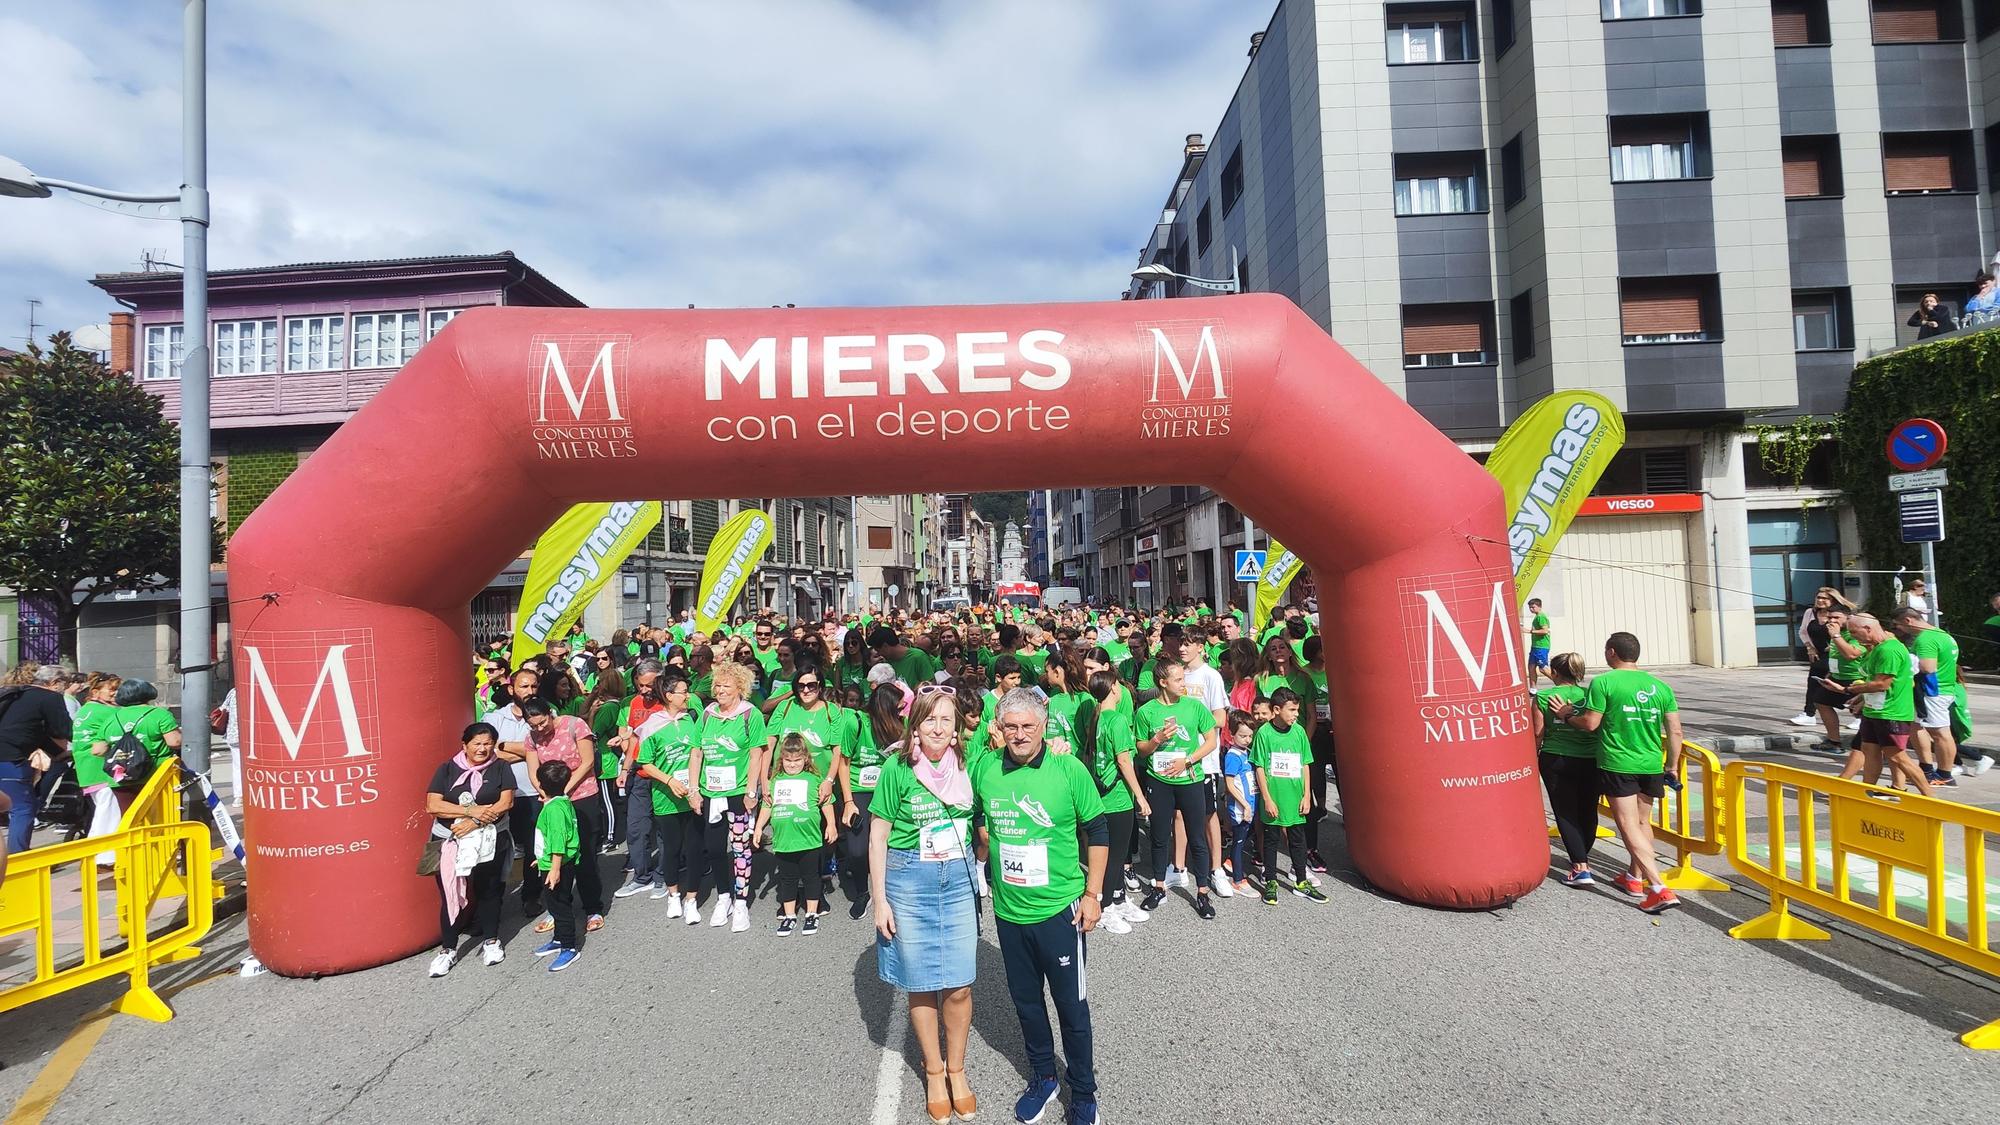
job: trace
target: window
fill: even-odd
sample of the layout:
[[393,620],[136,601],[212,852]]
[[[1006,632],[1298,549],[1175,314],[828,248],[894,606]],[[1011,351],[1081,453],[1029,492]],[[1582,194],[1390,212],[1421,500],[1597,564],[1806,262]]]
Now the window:
[[1621,312],[1623,343],[1630,345],[1719,341],[1721,337],[1717,281],[1713,276],[1698,277],[1629,278],[1621,280]]
[[1536,353],[1533,317],[1532,290],[1525,290],[1510,299],[1509,310],[1512,358],[1517,363],[1532,359]]
[[1523,146],[1523,135],[1517,134],[1503,145],[1501,156],[1503,184],[1503,196],[1506,207],[1510,208],[1524,199],[1526,191]]
[[217,322],[214,326],[214,371],[217,376],[273,373],[278,370],[278,335],[276,319]]
[[1970,133],[1937,132],[1884,134],[1882,139],[1885,192],[1890,195],[1917,194],[1974,190],[1974,179],[1971,173]]
[[1387,62],[1392,65],[1417,65],[1477,61],[1477,34],[1470,4],[1392,4],[1387,7]]
[[1592,491],[1593,495],[1682,493],[1694,490],[1694,485],[1689,446],[1637,447],[1628,446],[1614,453]]
[[1496,55],[1503,55],[1516,42],[1516,34],[1514,0],[1492,0],[1491,6],[1493,22]]
[[1821,290],[1817,291],[1796,291],[1791,295],[1795,351],[1820,351],[1850,349],[1853,345],[1847,312],[1848,297],[1846,290]]
[[1992,34],[1996,30],[2000,30],[2000,4],[1996,4],[1989,0],[1975,0],[1974,5],[1975,33],[1978,39],[1983,40]]
[[796,564],[805,561],[805,515],[803,507],[793,506],[792,511],[792,552],[790,561]]
[[1487,210],[1479,173],[1480,153],[1465,152],[1398,155],[1394,162],[1395,189],[1395,213],[1399,216],[1472,213]]
[[1773,43],[1778,47],[1829,45],[1831,41],[1826,0],[1772,0]]
[[1247,293],[1251,291],[1249,282],[1250,272],[1250,257],[1246,254],[1239,257],[1236,264],[1236,279],[1239,292]]
[[1826,198],[1839,196],[1842,192],[1840,155],[1838,136],[1789,136],[1782,139],[1782,161],[1784,194],[1787,199]]
[[1211,217],[1210,204],[1205,200],[1198,213],[1196,220],[1196,237],[1197,253],[1206,254],[1211,241]]
[[1938,42],[1960,40],[1963,36],[1962,17],[1957,3],[1943,0],[1871,0],[1871,18],[1873,41],[1878,44]]
[[149,380],[181,378],[184,352],[183,327],[179,325],[153,325],[146,328],[142,378]]
[[1245,179],[1242,158],[1241,144],[1233,149],[1222,170],[1221,179],[1222,214],[1226,218],[1245,191]]
[[400,367],[412,359],[426,337],[422,335],[420,314],[414,311],[368,314],[356,314],[353,318],[353,368],[379,368]]
[[1689,16],[1698,16],[1701,11],[1700,0],[1601,0],[1601,18],[1606,21],[1637,19],[1650,19]]
[[1610,150],[1611,178],[1614,183],[1694,179],[1711,175],[1706,114],[1618,117],[1610,119]]
[[345,318],[341,315],[289,318],[286,323],[286,372],[341,370],[346,362]]
[[440,331],[463,310],[457,309],[444,309],[440,310],[430,310],[428,314],[426,338],[434,336]]
[[881,551],[893,550],[893,533],[890,527],[878,525],[869,525],[868,530],[868,550]]
[[828,562],[827,541],[827,520],[824,514],[816,514],[814,518],[814,539],[815,553],[813,557],[819,565],[824,565]]
[[1491,308],[1483,302],[1418,306],[1404,306],[1402,320],[1404,368],[1418,368],[1484,365],[1491,363]]

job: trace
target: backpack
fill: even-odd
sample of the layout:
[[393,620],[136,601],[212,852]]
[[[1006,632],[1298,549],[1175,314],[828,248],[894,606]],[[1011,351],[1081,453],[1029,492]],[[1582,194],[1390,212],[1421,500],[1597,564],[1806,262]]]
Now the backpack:
[[131,727],[127,727],[112,744],[106,758],[106,770],[115,778],[118,787],[133,787],[143,785],[154,769],[155,763],[152,755]]

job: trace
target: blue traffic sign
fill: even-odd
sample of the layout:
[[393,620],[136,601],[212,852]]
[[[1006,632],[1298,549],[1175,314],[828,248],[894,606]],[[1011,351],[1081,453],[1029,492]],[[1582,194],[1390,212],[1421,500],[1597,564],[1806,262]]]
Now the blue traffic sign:
[[1900,536],[1903,543],[1932,543],[1945,541],[1942,505],[1942,493],[1936,490],[1905,491],[1898,495]]
[[1264,572],[1267,560],[1267,552],[1263,550],[1236,550],[1234,554],[1234,578],[1235,582],[1250,583],[1258,581]]
[[1893,466],[1904,471],[1918,471],[1931,468],[1943,459],[1947,446],[1946,433],[1939,424],[1929,419],[1917,418],[1900,423],[1892,429],[1885,443],[1885,454]]

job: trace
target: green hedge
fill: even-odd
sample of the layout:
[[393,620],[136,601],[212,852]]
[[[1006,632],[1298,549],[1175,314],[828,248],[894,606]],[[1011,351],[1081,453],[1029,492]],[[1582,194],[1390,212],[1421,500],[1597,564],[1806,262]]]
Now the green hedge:
[[[1948,432],[1948,453],[1943,463],[1951,480],[1945,496],[1947,540],[1935,547],[1944,625],[1961,639],[1966,663],[1984,667],[2000,666],[2000,653],[1981,639],[1991,596],[2000,590],[2000,330],[1986,330],[1912,347],[1864,361],[1855,368],[1846,411],[1834,422],[1837,482],[1855,510],[1868,567],[1878,570],[1920,566],[1920,547],[1900,543],[1895,495],[1888,491],[1885,478],[1891,470],[1883,451],[1888,433],[1898,422],[1917,417],[1933,418]],[[1874,583],[1876,610],[1889,609],[1890,584]]]

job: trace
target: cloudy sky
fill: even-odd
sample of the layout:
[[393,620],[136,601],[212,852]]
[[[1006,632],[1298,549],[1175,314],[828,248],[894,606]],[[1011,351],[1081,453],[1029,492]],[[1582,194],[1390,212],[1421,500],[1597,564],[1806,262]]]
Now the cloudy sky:
[[[210,91],[213,267],[511,250],[593,306],[916,304],[1112,297],[1121,289],[1178,166],[1184,134],[1212,131],[1244,71],[1249,35],[1267,24],[1276,0],[699,0],[211,0]],[[0,4],[0,150],[41,174],[133,191],[170,190],[179,182],[180,4],[169,0],[69,0]],[[102,322],[111,307],[88,276],[136,268],[146,250],[179,261],[178,225],[116,216],[72,200],[0,200],[0,344],[19,348],[33,297],[46,327]]]

